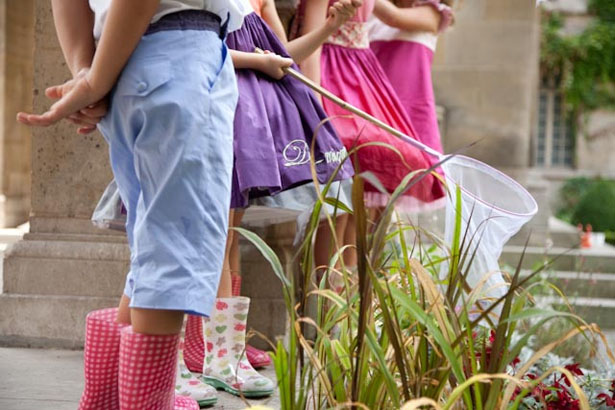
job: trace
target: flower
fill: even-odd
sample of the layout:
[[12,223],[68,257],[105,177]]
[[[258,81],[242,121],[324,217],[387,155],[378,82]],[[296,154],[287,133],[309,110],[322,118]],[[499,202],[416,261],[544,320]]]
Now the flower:
[[575,364],[566,365],[565,368],[566,370],[570,371],[573,375],[582,376],[584,375],[584,373],[580,368],[580,367],[579,363],[573,363]]
[[608,397],[610,396],[606,393],[602,393],[597,396],[597,399],[601,400],[601,404],[603,404],[610,407],[615,407],[615,398],[613,397]]

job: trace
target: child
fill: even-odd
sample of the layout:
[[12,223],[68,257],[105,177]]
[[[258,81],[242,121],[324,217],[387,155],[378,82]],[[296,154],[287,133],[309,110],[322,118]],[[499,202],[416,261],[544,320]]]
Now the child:
[[[344,148],[330,124],[319,126],[326,116],[316,97],[309,88],[296,80],[284,76],[283,68],[292,65],[291,57],[299,62],[307,57],[332,33],[354,14],[356,0],[339,0],[331,5],[328,19],[309,36],[289,43],[285,48],[286,37],[272,0],[250,0],[254,11],[245,16],[242,28],[230,35],[227,41],[237,73],[240,96],[236,113],[234,137],[235,161],[231,207],[239,210],[247,206],[250,198],[271,195],[311,181],[310,153],[314,132],[318,131],[313,159],[320,182],[327,181],[338,166],[342,156],[327,154],[345,152]],[[254,397],[270,395],[275,387],[272,381],[258,374],[244,355],[245,331],[249,299],[232,297],[230,267],[226,264],[218,294],[216,313],[204,321],[205,340],[201,340],[203,325],[200,318],[189,317],[186,327],[186,342],[185,359],[189,369],[198,372],[202,371],[204,380],[233,394]],[[345,164],[335,179],[346,179],[353,175],[351,164]],[[241,223],[241,212],[236,212],[231,217],[235,227]],[[267,51],[263,54],[253,53],[256,48]],[[233,244],[232,233],[228,243]],[[227,248],[227,255],[233,252]]]
[[174,388],[179,338],[184,312],[207,316],[211,314],[221,270],[227,228],[232,166],[232,122],[237,96],[234,72],[223,41],[227,29],[236,29],[242,24],[242,5],[232,0],[142,0],[129,2],[116,0],[90,0],[90,9],[86,0],[53,0],[53,7],[58,36],[68,64],[76,78],[48,90],[49,95],[60,99],[43,115],[19,113],[18,120],[29,125],[47,126],[70,116],[75,122],[82,111],[110,95],[110,111],[100,124],[100,129],[109,143],[112,169],[128,214],[127,231],[131,253],[131,268],[119,309],[107,309],[89,313],[86,322],[85,363],[85,388],[79,409],[198,409],[198,404],[190,398],[175,396]]
[[[416,133],[394,90],[369,46],[366,22],[371,12],[393,26],[403,19],[405,11],[381,0],[365,0],[355,17],[329,38],[322,48],[303,63],[302,67],[306,74],[343,99],[408,135],[416,137]],[[408,144],[357,117],[341,117],[333,120],[339,135],[348,149],[369,142],[378,141],[392,145],[402,154],[403,160],[392,150],[377,145],[360,149],[356,157],[360,171],[371,171],[391,193],[409,172],[429,168],[433,162],[432,158]],[[436,200],[444,195],[443,189],[434,175],[426,175],[420,182],[412,187],[398,202],[399,206],[413,209],[418,205]],[[303,0],[299,6],[298,31],[304,36],[322,23],[329,0]],[[354,244],[354,222],[350,215],[337,220],[337,235],[341,244]],[[330,244],[329,232],[324,228],[319,231],[318,247],[316,251],[316,266],[328,265]],[[366,183],[366,205],[371,208],[379,208],[386,204],[388,197]],[[323,100],[325,111],[331,116],[347,115],[349,113],[328,100]],[[346,253],[345,257],[346,267],[356,265],[356,255]]]
[[431,74],[432,63],[437,41],[438,35],[452,23],[453,19],[452,9],[442,0],[396,0],[395,5],[406,8],[407,18],[403,24],[403,29],[390,27],[374,16],[369,22],[370,47],[380,62],[387,62],[382,66],[392,84],[396,84],[395,89],[403,106],[412,120],[421,142],[442,153],[441,139],[438,126]]

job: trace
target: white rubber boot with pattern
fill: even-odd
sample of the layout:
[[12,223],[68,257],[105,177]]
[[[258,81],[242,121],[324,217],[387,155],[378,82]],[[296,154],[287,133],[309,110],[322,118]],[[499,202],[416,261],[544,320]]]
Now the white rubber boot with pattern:
[[205,360],[202,378],[205,382],[218,389],[222,389],[234,395],[254,398],[268,396],[272,394],[275,388],[273,381],[263,376],[256,371],[249,362],[245,354],[246,328],[250,299],[245,297],[218,298],[211,318],[205,318],[203,327],[205,343]]
[[185,365],[183,355],[183,349],[180,349],[177,367],[175,389],[176,395],[180,396],[189,397],[197,401],[200,407],[211,406],[217,402],[217,393],[216,389],[200,380],[194,375],[190,371]]

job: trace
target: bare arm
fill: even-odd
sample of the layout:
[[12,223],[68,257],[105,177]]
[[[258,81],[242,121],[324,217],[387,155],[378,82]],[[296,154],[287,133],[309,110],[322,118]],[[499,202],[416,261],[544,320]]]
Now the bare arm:
[[[91,68],[85,76],[78,77],[62,85],[50,88],[49,94],[55,94],[61,97],[45,114],[37,115],[22,113],[18,114],[18,120],[28,125],[48,126],[81,110],[99,101],[111,90],[128,59],[136,47],[158,7],[160,0],[113,0],[110,7],[99,45],[94,55]],[[69,25],[76,24],[72,21],[64,23]]]
[[281,21],[276,8],[274,0],[266,0],[263,2],[263,6],[261,10],[261,15],[263,19],[269,26],[274,32],[278,38],[283,44],[287,45],[288,41],[285,29]]
[[441,17],[439,12],[434,7],[427,5],[408,8],[400,8],[386,0],[376,0],[376,2],[373,14],[384,23],[390,26],[406,31],[425,31],[434,33],[438,32]]
[[95,48],[95,44],[93,34],[94,16],[86,0],[52,0],[53,16],[57,34],[66,62],[73,76],[76,76],[79,71],[85,68],[89,68],[93,59]]
[[278,80],[284,77],[285,74],[282,68],[290,67],[294,60],[283,57],[265,50],[262,54],[254,52],[250,53],[236,50],[230,50],[230,53],[235,69],[248,69],[262,72],[273,78]]
[[113,0],[111,4],[100,41],[92,63],[89,79],[90,84],[94,90],[106,94],[114,85],[120,73],[139,42],[158,8],[160,0]]
[[[328,1],[326,0],[302,0],[306,1],[305,12],[302,30],[302,36],[308,35],[323,26],[326,21]],[[321,47],[318,47],[313,53],[302,62],[301,66],[303,73],[319,85],[321,81]]]
[[309,32],[306,31],[302,36],[289,42],[278,14],[273,0],[266,0],[262,10],[262,14],[263,18],[285,45],[289,54],[296,63],[301,64],[311,55],[333,34],[349,19],[353,17],[357,9],[362,4],[362,0],[339,0],[328,8],[328,17],[322,23],[322,24]]

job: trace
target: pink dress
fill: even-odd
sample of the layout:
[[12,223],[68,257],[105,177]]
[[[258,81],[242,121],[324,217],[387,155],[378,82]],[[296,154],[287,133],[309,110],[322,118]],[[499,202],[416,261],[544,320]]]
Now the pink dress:
[[[383,67],[391,83],[395,85],[395,90],[403,106],[410,117],[418,134],[419,140],[437,151],[442,152],[441,139],[438,126],[431,73],[432,63],[437,41],[437,35],[429,32],[407,32],[386,25],[372,15],[368,22],[370,45],[379,62],[386,62]],[[452,11],[448,6],[441,4],[439,0],[419,0],[416,5],[431,5],[441,13],[439,32],[445,30],[450,24],[452,20]]]
[[[417,134],[406,112],[376,57],[369,47],[369,42],[366,22],[373,10],[376,0],[364,0],[363,5],[352,20],[348,22],[323,45],[321,60],[321,85],[346,101],[408,135],[415,138]],[[353,159],[361,172],[369,171],[375,175],[388,192],[393,192],[410,172],[429,168],[435,162],[434,158],[362,119],[354,115],[347,117],[350,113],[328,100],[323,98],[323,105],[327,114],[334,117],[332,121],[344,145],[349,151],[357,146],[368,143],[379,142],[389,144],[395,148],[399,153],[383,146],[370,146],[361,148]],[[412,187],[396,205],[409,210],[416,210],[425,204],[444,197],[444,191],[438,179],[429,174],[416,183]],[[384,206],[388,200],[388,195],[383,195],[376,187],[366,183],[366,204],[370,207]],[[302,0],[299,10],[301,16],[308,0]]]

